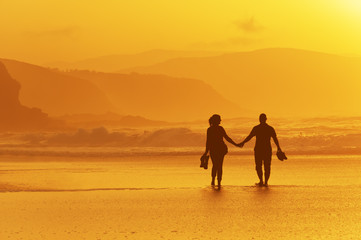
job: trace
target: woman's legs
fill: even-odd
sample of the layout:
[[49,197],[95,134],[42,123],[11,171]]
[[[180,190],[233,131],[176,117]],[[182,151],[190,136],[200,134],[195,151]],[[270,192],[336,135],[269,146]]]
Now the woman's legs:
[[223,171],[223,165],[224,155],[222,154],[211,154],[211,158],[213,166],[212,169],[212,185],[214,185],[215,178],[217,175],[218,185],[222,184],[221,183]]
[[218,168],[217,175],[218,185],[220,185],[222,179],[223,171],[223,165],[224,155],[223,155],[219,157]]
[[217,174],[217,164],[215,163],[216,161],[214,160],[214,156],[211,156],[212,162],[212,166],[213,164],[212,168],[211,177],[212,175],[212,180],[211,185],[215,185],[215,178]]

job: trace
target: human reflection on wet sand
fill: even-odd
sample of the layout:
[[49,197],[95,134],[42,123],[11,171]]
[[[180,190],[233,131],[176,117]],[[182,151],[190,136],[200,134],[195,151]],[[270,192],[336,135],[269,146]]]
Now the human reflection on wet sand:
[[216,200],[223,199],[226,194],[227,190],[226,191],[222,185],[222,187],[216,186],[208,186],[206,187],[201,189],[203,197],[206,202],[212,202]]
[[252,197],[256,200],[264,201],[266,199],[272,196],[274,192],[272,191],[270,187],[261,187],[253,186],[255,187],[250,187],[250,192],[252,193]]
[[211,187],[213,191],[220,192],[222,188],[221,185],[216,186],[212,185]]
[[237,186],[227,185],[225,186],[211,186],[203,188],[202,190],[204,193],[204,197],[208,200],[213,201],[211,200],[219,199],[231,194],[235,194],[242,193],[249,195],[249,197],[255,200],[256,201],[262,201],[266,199],[271,198],[275,195],[277,191],[268,187],[246,186]]

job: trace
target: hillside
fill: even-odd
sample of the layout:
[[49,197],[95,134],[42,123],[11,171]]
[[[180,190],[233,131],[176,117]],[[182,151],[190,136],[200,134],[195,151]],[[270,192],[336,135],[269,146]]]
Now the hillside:
[[107,94],[112,103],[122,107],[123,112],[132,115],[139,115],[150,119],[172,121],[185,121],[199,119],[207,119],[211,114],[218,113],[228,117],[237,116],[241,111],[237,105],[229,101],[222,96],[209,85],[201,81],[192,79],[182,78],[177,78],[161,75],[127,74],[100,73],[87,71],[73,71],[65,73],[71,76],[91,80],[103,91]]
[[274,115],[285,116],[315,116],[338,115],[361,115],[361,110],[359,106],[361,99],[361,95],[359,94],[361,74],[361,63],[360,59],[294,49],[265,49],[256,51],[225,54],[220,56],[206,57],[179,58],[148,66],[131,68],[119,71],[124,73],[135,72],[146,74],[165,74],[180,77],[200,79],[210,84],[224,96],[233,101],[239,103],[242,107],[249,108],[256,112],[266,112]]
[[61,122],[57,122],[48,118],[47,114],[43,113],[40,109],[36,108],[31,108],[24,106],[20,103],[19,99],[20,84],[14,79],[10,76],[4,64],[0,62],[0,127],[0,131],[25,130],[34,130],[43,129],[51,127],[60,126]]
[[57,62],[47,63],[43,65],[54,68],[65,69],[90,70],[98,71],[103,72],[115,72],[119,69],[145,65],[149,65],[175,58],[184,57],[199,57],[219,55],[219,52],[193,51],[178,51],[164,50],[158,49],[160,50],[154,50],[143,52],[136,54],[125,54],[111,55],[88,59],[71,63],[67,62]]
[[28,106],[41,108],[44,111],[51,115],[61,115],[75,113],[104,113],[115,109],[111,104],[104,93],[91,82],[87,80],[69,76],[45,68],[30,64],[6,59],[0,59],[0,61],[4,63],[9,72],[20,84],[22,88],[20,95],[20,102]]

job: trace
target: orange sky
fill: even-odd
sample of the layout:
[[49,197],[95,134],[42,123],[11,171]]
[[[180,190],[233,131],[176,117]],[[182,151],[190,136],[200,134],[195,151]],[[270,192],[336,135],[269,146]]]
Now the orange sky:
[[136,0],[132,1],[120,0],[79,0],[75,1],[65,0],[17,0],[7,1],[1,0],[0,28],[2,33],[0,40],[0,49],[1,57],[16,59],[37,63],[60,60],[71,61],[111,54],[138,52],[156,48],[191,50],[226,50],[238,51],[270,47],[289,47],[352,55],[361,55],[361,0],[304,0],[300,1],[278,0],[249,0],[245,1],[233,0],[222,1],[218,0]]

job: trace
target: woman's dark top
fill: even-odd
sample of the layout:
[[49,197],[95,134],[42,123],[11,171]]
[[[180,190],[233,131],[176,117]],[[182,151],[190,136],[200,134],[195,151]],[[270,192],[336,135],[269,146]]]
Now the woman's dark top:
[[223,140],[223,137],[226,136],[226,133],[223,127],[221,126],[210,126],[207,130],[207,146],[209,149],[211,154],[217,153],[222,154],[226,154],[228,150],[227,151],[227,147]]

